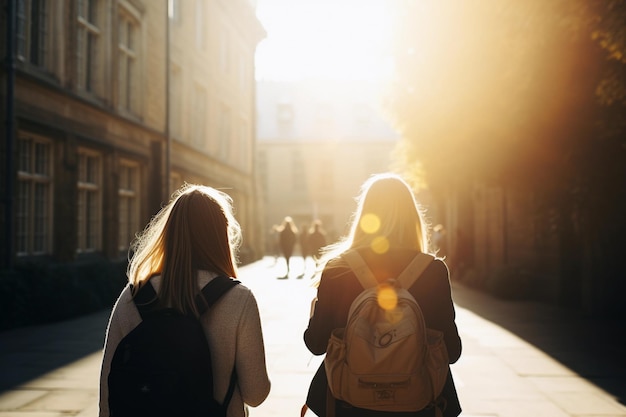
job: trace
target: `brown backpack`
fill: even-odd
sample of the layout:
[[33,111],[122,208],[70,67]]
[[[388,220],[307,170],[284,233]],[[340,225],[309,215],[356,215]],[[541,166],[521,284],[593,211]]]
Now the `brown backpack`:
[[[344,401],[356,407],[374,410],[396,412],[417,411],[433,405],[442,392],[449,368],[448,355],[442,332],[427,328],[420,307],[408,290],[434,258],[430,255],[419,254],[395,280],[380,285],[359,254],[354,249],[342,254],[365,289],[352,303],[346,327],[333,330],[324,362],[329,388],[333,397]],[[391,303],[384,308],[380,306]]]

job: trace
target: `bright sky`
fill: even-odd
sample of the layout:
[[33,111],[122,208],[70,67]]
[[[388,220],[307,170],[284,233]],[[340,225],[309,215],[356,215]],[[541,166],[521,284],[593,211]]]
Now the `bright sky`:
[[393,0],[257,0],[257,15],[267,32],[267,37],[257,46],[256,61],[256,78],[268,80],[294,80],[304,78],[355,79],[382,80],[391,73],[390,53],[387,49],[391,35],[391,15],[387,7]]

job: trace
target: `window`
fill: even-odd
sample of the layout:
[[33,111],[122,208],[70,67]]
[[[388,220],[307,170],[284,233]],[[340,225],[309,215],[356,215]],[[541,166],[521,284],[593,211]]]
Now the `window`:
[[52,144],[43,138],[27,136],[20,136],[19,143],[18,182],[16,215],[17,227],[17,255],[33,255],[50,253],[52,233]]
[[280,124],[288,124],[292,123],[294,116],[294,112],[293,107],[291,103],[283,100],[277,104],[277,119]]
[[239,150],[237,153],[240,159],[240,166],[245,172],[249,172],[251,165],[251,145],[249,138],[250,137],[248,123],[242,119],[240,123],[239,130]]
[[266,151],[262,150],[257,153],[256,160],[256,164],[257,174],[261,187],[263,199],[264,203],[268,201],[269,193],[268,164]]
[[78,211],[77,215],[78,227],[78,252],[92,252],[101,249],[101,240],[102,218],[101,206],[102,196],[102,160],[101,155],[95,152],[82,149],[79,152],[78,204]]
[[306,193],[307,189],[306,184],[306,179],[305,164],[301,154],[299,151],[293,151],[291,159],[292,169],[292,191],[296,194],[301,194]]
[[180,0],[169,0],[168,3],[168,14],[170,19],[174,22],[178,24],[179,24],[181,20],[180,11]]
[[118,35],[119,63],[119,72],[118,76],[119,88],[119,108],[136,116],[140,116],[140,97],[139,88],[140,84],[139,73],[139,66],[140,66],[138,49],[140,44],[140,30],[139,21],[126,9],[120,8]]
[[231,114],[230,110],[227,106],[223,105],[220,112],[219,126],[218,149],[218,157],[227,162],[230,155],[231,127]]
[[246,55],[242,52],[239,56],[239,87],[242,92],[247,93],[247,87],[249,84],[249,68]]
[[199,149],[206,149],[206,130],[208,113],[207,104],[207,93],[205,89],[199,85],[194,89],[193,104],[192,137],[192,145]]
[[16,29],[17,41],[17,56],[19,60],[26,61],[40,67],[45,67],[47,63],[48,48],[47,44],[49,28],[48,2],[44,0],[18,0],[16,13],[17,17],[17,25]]
[[174,138],[181,140],[182,136],[183,113],[182,108],[182,78],[180,66],[173,63],[171,65],[170,92],[169,99],[171,104],[170,105],[169,113],[170,121],[170,135]]
[[230,51],[231,50],[230,45],[229,35],[225,27],[223,27],[220,33],[219,44],[220,49],[219,50],[219,63],[222,72],[226,73],[230,73],[230,62],[231,58]]
[[135,235],[139,230],[139,206],[140,202],[139,197],[139,181],[140,177],[139,172],[139,164],[128,161],[122,161],[120,165],[119,187],[118,191],[119,203],[119,240],[118,247],[120,251],[127,251]]
[[320,195],[327,196],[331,195],[333,192],[333,187],[335,178],[334,169],[333,159],[329,157],[324,156],[320,161],[318,166],[323,168],[318,171],[317,184],[319,187],[318,191]]
[[174,172],[173,170],[170,175],[169,192],[170,194],[179,189],[184,183],[182,177],[182,175],[178,172]]
[[206,49],[206,37],[205,26],[206,24],[204,14],[204,0],[196,0],[196,29],[195,34],[196,38],[195,40],[197,49],[203,51]]
[[77,43],[78,87],[83,90],[97,95],[102,96],[104,91],[103,84],[103,71],[105,67],[103,60],[103,38],[101,30],[103,18],[103,13],[102,0],[78,0],[78,32]]

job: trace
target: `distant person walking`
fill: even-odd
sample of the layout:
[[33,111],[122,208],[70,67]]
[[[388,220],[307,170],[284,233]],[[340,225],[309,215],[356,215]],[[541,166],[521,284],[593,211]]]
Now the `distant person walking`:
[[308,242],[310,253],[317,265],[319,261],[321,256],[321,249],[327,245],[326,232],[322,228],[322,224],[321,220],[317,220],[313,222],[313,223],[308,233]]
[[291,258],[293,254],[298,234],[298,230],[290,216],[286,216],[281,224],[278,228],[279,240],[279,246],[281,253],[285,260],[287,272],[284,276],[278,277],[280,279],[285,279],[289,278]]

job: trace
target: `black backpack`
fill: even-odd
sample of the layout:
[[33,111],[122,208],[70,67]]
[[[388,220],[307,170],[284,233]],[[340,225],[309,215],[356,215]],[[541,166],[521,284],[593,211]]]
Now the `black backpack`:
[[[194,317],[184,315],[173,309],[154,309],[158,297],[151,284],[147,282],[133,299],[142,318],[141,323],[121,340],[114,354],[108,379],[110,417],[205,416],[226,416],[226,411],[235,387],[236,374],[233,368],[227,394],[222,405],[213,398],[213,381],[210,349],[200,322]],[[240,282],[224,276],[217,276],[203,288],[196,301],[201,314],[225,293]]]

